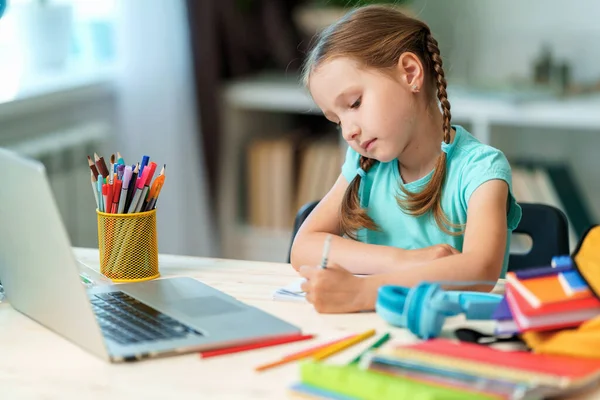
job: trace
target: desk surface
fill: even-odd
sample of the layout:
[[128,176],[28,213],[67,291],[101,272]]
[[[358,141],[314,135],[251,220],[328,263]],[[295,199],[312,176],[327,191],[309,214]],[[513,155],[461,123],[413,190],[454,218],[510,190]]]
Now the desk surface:
[[[0,303],[0,398],[12,399],[113,399],[198,398],[223,399],[276,399],[289,398],[288,387],[299,379],[298,365],[293,363],[260,373],[254,371],[254,366],[277,359],[283,355],[329,340],[373,328],[379,333],[391,331],[395,341],[415,341],[414,336],[400,329],[391,328],[375,313],[343,314],[317,314],[309,304],[272,301],[273,291],[298,277],[289,265],[283,264],[161,255],[160,260],[162,276],[192,276],[249,304],[253,305],[301,327],[305,333],[317,334],[316,339],[201,360],[197,354],[190,354],[126,364],[110,364],[90,354],[14,310],[8,303]],[[97,249],[75,249],[76,257],[93,268],[98,268]],[[362,349],[358,347],[337,357],[351,358]],[[599,392],[577,397],[588,400],[600,398]],[[448,325],[464,325],[464,321],[453,319]],[[485,329],[487,323],[478,323],[479,328]]]

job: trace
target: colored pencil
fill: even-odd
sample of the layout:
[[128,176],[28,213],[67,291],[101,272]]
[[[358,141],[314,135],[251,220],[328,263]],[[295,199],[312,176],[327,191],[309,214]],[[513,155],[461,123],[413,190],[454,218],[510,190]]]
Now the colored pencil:
[[358,343],[372,336],[376,333],[375,329],[372,329],[360,334],[339,343],[333,345],[322,350],[318,352],[313,355],[313,359],[317,360],[321,360],[325,359]]
[[355,364],[357,364],[362,358],[365,354],[380,347],[387,342],[390,338],[390,333],[387,333],[384,335],[374,343],[368,348],[362,352],[355,358],[349,363],[350,365]]
[[255,368],[256,371],[263,371],[275,367],[279,366],[305,358],[317,353],[322,350],[330,347],[339,343],[343,342],[356,336],[357,335],[353,335],[343,338],[328,342],[324,344],[295,353],[285,356],[278,360],[261,365]]
[[351,335],[332,341],[295,353],[293,353],[282,358],[285,359],[291,358],[296,359],[306,357],[311,355],[325,348],[335,344],[347,340],[357,335]]
[[311,334],[307,335],[297,335],[287,336],[269,339],[259,342],[225,348],[205,351],[200,353],[200,358],[208,358],[222,355],[226,355],[251,350],[283,344],[311,339],[315,336]]

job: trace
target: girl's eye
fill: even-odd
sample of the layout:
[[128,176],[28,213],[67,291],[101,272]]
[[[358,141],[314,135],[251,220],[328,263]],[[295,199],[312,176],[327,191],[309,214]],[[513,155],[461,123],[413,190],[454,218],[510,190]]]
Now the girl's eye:
[[358,108],[361,104],[361,97],[359,97],[351,106],[350,108],[354,109]]

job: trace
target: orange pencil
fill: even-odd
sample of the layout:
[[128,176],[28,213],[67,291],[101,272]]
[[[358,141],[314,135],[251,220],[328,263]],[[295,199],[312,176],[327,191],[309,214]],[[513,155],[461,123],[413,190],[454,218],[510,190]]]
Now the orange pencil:
[[331,356],[350,347],[363,341],[372,336],[376,333],[375,329],[371,329],[353,337],[339,343],[335,344],[320,351],[314,354],[313,357],[316,360],[322,360]]
[[317,353],[322,350],[355,337],[357,335],[352,335],[339,339],[314,347],[295,353],[285,356],[278,360],[265,364],[259,366],[254,369],[257,371],[261,371],[302,359]]
[[313,347],[302,351],[285,356],[282,358],[285,359],[292,358],[297,359],[298,357],[302,357],[309,356],[325,348],[351,338],[356,335],[350,335],[345,337]]

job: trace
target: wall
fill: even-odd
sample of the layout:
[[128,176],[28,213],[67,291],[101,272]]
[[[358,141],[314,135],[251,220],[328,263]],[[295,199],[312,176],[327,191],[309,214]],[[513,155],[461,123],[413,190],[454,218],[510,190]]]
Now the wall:
[[600,61],[600,48],[596,45],[600,39],[600,27],[597,23],[597,17],[600,13],[600,2],[593,0],[575,0],[567,3],[555,0],[515,0],[493,1],[463,0],[415,0],[413,7],[418,16],[428,22],[439,42],[449,73],[456,81],[463,80],[481,83],[501,82],[512,77],[522,79],[531,75],[531,65],[539,55],[542,43],[551,45],[557,58],[568,61],[572,65],[573,81],[583,82],[600,79],[600,70],[596,67]]
[[[413,7],[418,16],[428,23],[439,42],[449,83],[500,86],[512,79],[521,80],[531,78],[532,64],[539,55],[542,44],[550,44],[557,58],[568,61],[572,67],[573,81],[577,83],[600,81],[600,47],[596,46],[600,38],[600,26],[597,22],[597,17],[600,13],[600,2],[592,0],[575,0],[568,3],[555,0],[515,0],[493,1],[463,0],[448,1],[442,0],[416,0]],[[501,149],[510,157],[531,157],[539,159],[564,161],[570,165],[593,213],[600,220],[600,159],[596,154],[600,146],[600,129],[591,131],[566,130],[561,128],[537,129],[514,126],[494,127],[491,136],[491,144]]]

